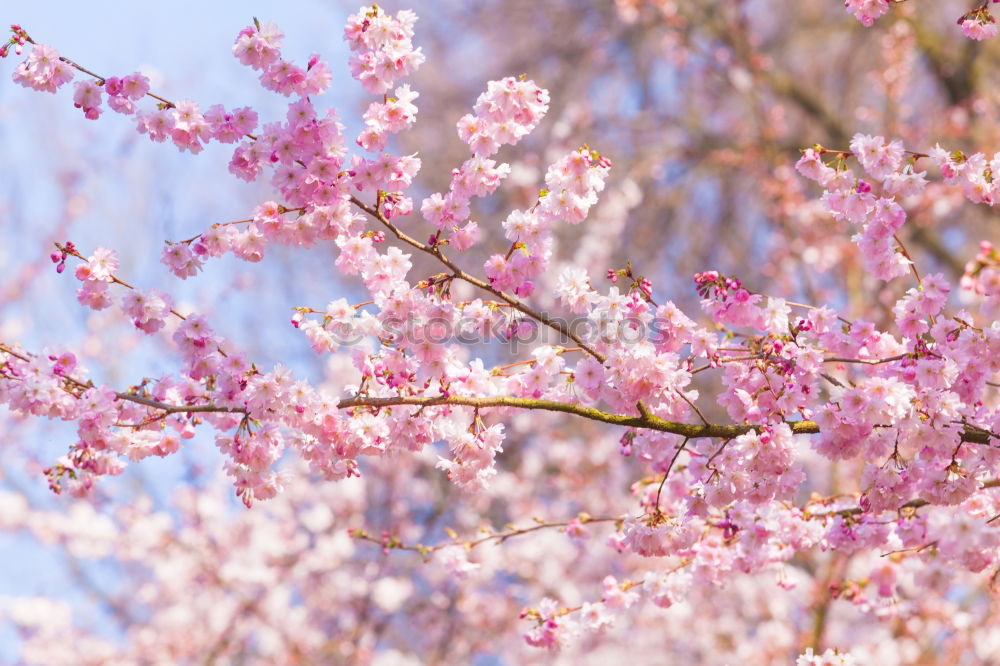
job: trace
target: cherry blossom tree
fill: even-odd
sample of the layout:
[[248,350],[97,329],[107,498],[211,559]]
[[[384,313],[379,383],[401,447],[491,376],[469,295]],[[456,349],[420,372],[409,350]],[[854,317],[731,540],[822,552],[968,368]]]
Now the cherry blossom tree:
[[[5,598],[5,619],[20,632],[19,659],[28,663],[608,663],[626,654],[686,663],[818,664],[979,662],[997,659],[992,588],[997,573],[1000,412],[1000,258],[994,245],[999,100],[974,65],[996,30],[989,2],[958,10],[949,24],[915,2],[847,1],[844,32],[895,63],[831,104],[814,82],[831,64],[791,43],[821,19],[797,2],[778,21],[756,5],[624,0],[598,9],[556,4],[543,20],[566,28],[565,57],[551,62],[529,32],[523,49],[494,49],[516,69],[471,82],[459,73],[461,39],[445,47],[441,35],[481,16],[490,2],[429,26],[439,48],[424,50],[414,10],[370,5],[345,20],[350,74],[369,97],[357,119],[322,102],[335,71],[320,55],[293,62],[280,27],[258,19],[238,32],[231,51],[265,90],[288,99],[281,114],[168,96],[140,72],[108,77],[17,24],[1,50],[20,86],[67,97],[87,121],[125,120],[149,140],[194,156],[214,144],[230,144],[229,175],[270,191],[239,219],[208,224],[191,236],[165,239],[158,258],[173,277],[142,285],[123,269],[124,239],[91,247],[57,236],[50,260],[85,309],[127,322],[165,351],[168,372],[116,382],[90,365],[115,362],[62,346],[56,334],[37,346],[0,340],[0,394],[12,439],[23,441],[42,418],[70,425],[66,454],[36,466],[56,498],[41,499],[12,480],[0,497],[2,528],[63,552],[72,584],[90,593],[99,623],[84,622],[71,602],[51,596]],[[342,276],[327,289],[328,303],[285,303],[279,319],[323,364],[318,378],[297,375],[282,358],[251,354],[255,330],[236,340],[172,293],[219,261],[267,263],[282,246],[293,253],[316,248]],[[104,489],[111,477],[141,473],[154,457],[175,460],[184,480],[158,505],[143,486],[126,503]],[[502,2],[515,30],[537,3]],[[943,119],[918,117],[913,104],[929,100],[947,111]],[[964,50],[957,71],[942,42]],[[624,62],[635,76],[615,82]]]

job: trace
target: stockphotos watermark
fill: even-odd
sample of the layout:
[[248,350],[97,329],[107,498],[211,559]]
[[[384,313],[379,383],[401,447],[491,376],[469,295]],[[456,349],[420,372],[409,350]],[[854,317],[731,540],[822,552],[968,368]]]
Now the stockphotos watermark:
[[430,317],[409,314],[405,316],[390,316],[368,319],[362,326],[357,320],[347,323],[332,321],[323,328],[338,346],[355,345],[372,336],[398,344],[403,342],[408,346],[453,344],[472,345],[500,341],[515,352],[540,345],[571,346],[581,343],[588,345],[626,346],[646,341],[656,343],[665,341],[671,337],[670,331],[675,327],[662,318],[643,319],[626,317],[610,318],[573,317],[569,319],[546,315],[546,324],[527,317],[492,316],[488,318],[467,316],[451,317],[446,316]]

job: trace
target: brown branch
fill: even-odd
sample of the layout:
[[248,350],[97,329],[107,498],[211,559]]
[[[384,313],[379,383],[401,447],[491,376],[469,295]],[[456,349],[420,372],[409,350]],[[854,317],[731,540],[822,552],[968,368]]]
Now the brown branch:
[[[517,527],[509,525],[507,530],[489,534],[480,538],[461,540],[452,532],[448,530],[453,540],[432,545],[417,544],[409,546],[397,538],[387,535],[378,538],[361,529],[351,530],[350,535],[357,539],[370,542],[380,546],[385,550],[399,550],[416,552],[425,557],[429,554],[447,547],[456,545],[471,549],[484,543],[495,541],[502,543],[511,538],[550,528],[563,528],[569,525],[571,521],[553,522],[546,522],[536,519],[537,524],[529,527]],[[603,517],[595,518],[586,513],[581,513],[576,518],[580,524],[584,524],[619,521],[621,517]]]
[[[77,70],[98,80],[99,85],[103,86],[107,78],[100,75],[80,65],[71,59],[64,56],[59,56],[59,60],[67,64]],[[160,102],[169,108],[175,108],[176,104],[162,97],[151,92],[147,92],[146,96],[153,98]],[[33,45],[38,45],[26,32],[24,34],[25,40]]]
[[[433,407],[438,406],[464,406],[480,408],[514,408],[557,412],[570,414],[596,421],[626,427],[647,429],[680,435],[691,439],[706,438],[731,439],[752,431],[760,431],[766,424],[689,424],[667,421],[646,410],[640,415],[622,415],[577,404],[530,398],[512,397],[422,396],[390,396],[384,397],[356,396],[340,400],[337,409],[372,408],[379,409],[397,406]],[[207,404],[195,405],[178,405],[166,403],[127,392],[116,392],[117,399],[138,403],[168,413],[205,413],[216,412],[249,414],[245,406]],[[961,433],[961,441],[982,444],[989,444],[993,434],[967,425]],[[787,422],[793,434],[815,434],[820,432],[819,426],[812,420]],[[0,351],[25,361],[30,361],[29,357],[15,351],[1,342]],[[69,381],[84,389],[93,387],[93,383],[64,377]]]
[[[854,507],[852,508],[822,513],[813,513],[805,511],[808,518],[824,518],[839,515],[845,517],[862,514],[865,511],[860,507]],[[933,503],[923,498],[915,498],[901,505],[897,510],[901,512],[910,509],[918,509]],[[981,489],[995,488],[1000,487],[1000,479],[991,479],[983,482]],[[963,441],[972,441],[964,438],[965,433],[963,433]]]
[[445,256],[438,247],[425,244],[407,235],[385,217],[378,207],[369,206],[354,196],[349,199],[353,204],[388,228],[398,239],[416,249],[433,257],[450,269],[455,277],[475,286],[496,296],[517,310],[572,340],[582,349],[601,362],[605,360],[604,356],[585,343],[582,338],[571,331],[562,323],[554,320],[544,313],[533,309],[520,300],[497,289],[488,283],[466,272]]

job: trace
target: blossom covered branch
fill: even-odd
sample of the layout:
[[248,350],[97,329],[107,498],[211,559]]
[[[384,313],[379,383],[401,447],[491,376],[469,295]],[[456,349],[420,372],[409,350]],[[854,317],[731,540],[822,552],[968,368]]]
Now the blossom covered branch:
[[[282,31],[256,20],[238,33],[231,53],[258,74],[262,88],[290,99],[284,117],[260,124],[257,111],[170,101],[151,92],[140,73],[104,78],[36,42],[18,25],[0,55],[29,51],[12,78],[25,87],[54,93],[78,72],[91,77],[74,85],[73,103],[94,121],[106,106],[135,118],[137,132],[195,155],[210,141],[235,145],[228,171],[249,183],[268,175],[276,194],[240,218],[164,246],[160,261],[179,279],[195,278],[206,263],[228,255],[260,263],[272,244],[328,248],[344,278],[359,280],[368,294],[360,305],[337,296],[324,307],[295,305],[291,324],[317,354],[350,360],[335,390],[297,378],[286,366],[256,364],[198,314],[180,314],[166,290],[140,288],[119,276],[118,253],[100,246],[87,257],[67,241],[51,256],[60,274],[72,257],[80,304],[96,311],[114,307],[139,330],[166,342],[176,357],[176,371],[120,391],[95,381],[74,353],[53,347],[35,355],[14,344],[0,344],[0,400],[16,413],[73,422],[77,440],[47,472],[51,488],[85,497],[99,480],[149,456],[172,456],[198,432],[211,430],[237,494],[247,507],[282,495],[287,455],[304,463],[295,473],[336,482],[363,475],[380,461],[428,455],[441,476],[472,498],[491,492],[516,415],[576,417],[571,423],[611,425],[628,468],[638,513],[622,506],[621,518],[578,518],[429,546],[357,528],[352,535],[389,549],[446,552],[451,569],[468,575],[471,546],[556,527],[582,540],[590,523],[611,523],[607,542],[620,557],[652,558],[644,577],[619,582],[608,573],[593,601],[564,605],[550,598],[522,612],[531,646],[557,647],[585,633],[599,633],[643,596],[662,608],[678,604],[695,584],[719,585],[740,573],[782,570],[800,554],[822,550],[848,558],[859,552],[892,552],[898,560],[929,557],[976,573],[996,566],[999,456],[1000,260],[988,241],[962,277],[962,307],[945,275],[921,270],[906,247],[910,202],[932,183],[978,206],[1000,201],[1000,153],[967,155],[935,145],[922,153],[879,135],[856,133],[847,149],[807,148],[795,168],[820,188],[816,213],[857,230],[850,238],[871,283],[893,285],[887,314],[867,319],[753,290],[738,277],[707,269],[692,276],[701,312],[684,311],[639,267],[560,264],[554,257],[558,236],[587,234],[590,213],[611,177],[611,160],[582,141],[554,156],[528,205],[500,214],[476,202],[499,191],[513,171],[499,154],[537,129],[549,110],[550,93],[524,75],[492,80],[455,128],[467,158],[458,166],[434,164],[451,175],[447,189],[413,200],[423,160],[416,154],[392,154],[391,137],[416,125],[419,94],[403,81],[425,62],[414,41],[416,14],[371,5],[350,16],[345,30],[351,74],[375,100],[368,105],[353,149],[337,111],[315,101],[331,84],[330,68],[315,55],[302,67],[282,58]],[[843,463],[850,491],[802,503],[811,473],[808,460]],[[978,40],[995,24],[986,4],[963,17],[963,31]],[[889,8],[888,2],[847,2],[848,9],[867,25]],[[891,597],[895,575],[881,570],[880,597]],[[469,350],[500,357],[504,342],[512,352],[492,366]],[[458,282],[471,286],[473,298],[451,294]]]

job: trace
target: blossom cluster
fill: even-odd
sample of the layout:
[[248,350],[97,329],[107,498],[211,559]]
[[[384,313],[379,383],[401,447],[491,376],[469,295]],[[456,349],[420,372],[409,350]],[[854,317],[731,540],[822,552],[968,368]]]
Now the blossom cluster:
[[508,77],[488,84],[487,91],[480,95],[474,107],[476,115],[466,114],[457,124],[459,137],[468,144],[473,156],[452,172],[452,179],[448,193],[434,193],[422,201],[421,212],[424,218],[439,230],[453,232],[447,239],[439,233],[431,237],[434,243],[446,243],[460,251],[468,250],[479,238],[478,222],[469,219],[471,213],[470,202],[475,197],[484,197],[494,192],[511,172],[509,164],[497,162],[489,157],[497,152],[502,144],[514,145],[532,130],[548,111],[549,93],[529,80]]
[[408,10],[399,11],[394,15],[388,14],[376,4],[362,8],[348,19],[344,32],[344,37],[354,54],[349,61],[351,75],[360,82],[367,92],[378,95],[387,92],[398,79],[412,74],[425,60],[421,48],[413,46],[412,39],[414,35],[413,27],[417,19],[416,13]]
[[[832,151],[819,146],[805,150],[796,167],[803,176],[815,181],[825,188],[823,200],[828,210],[840,219],[844,219],[860,228],[854,238],[870,273],[885,281],[906,274],[910,269],[911,261],[899,246],[897,234],[908,218],[901,203],[908,197],[920,194],[927,186],[926,171],[917,171],[918,160],[930,160],[940,171],[946,184],[959,187],[969,201],[991,205],[1000,198],[1000,183],[993,179],[994,168],[1000,167],[1000,152],[989,158],[982,152],[967,156],[959,151],[950,152],[936,144],[927,154],[906,151],[899,141],[886,141],[885,137],[857,134],[851,139],[850,151]],[[848,157],[856,158],[869,181],[858,175],[845,164]],[[822,159],[827,153],[834,156],[832,166]]]
[[1000,311],[1000,254],[994,244],[989,241],[981,241],[980,250],[976,257],[966,265],[965,272],[961,280],[961,285],[964,289],[972,291],[983,298],[982,306],[985,312],[995,317]]
[[59,87],[72,80],[73,76],[73,71],[71,67],[60,59],[58,52],[54,48],[40,43],[32,49],[28,56],[14,71],[13,80],[23,86],[40,91],[55,93]]
[[[961,15],[956,22],[960,27],[963,34],[968,38],[975,40],[982,40],[995,36],[997,32],[996,20],[989,11],[990,0],[985,0],[983,4]],[[844,4],[847,11],[851,14],[866,27],[871,27],[877,19],[889,11],[890,5],[901,0],[846,0]],[[992,0],[993,4],[999,0]]]
[[498,290],[512,291],[520,297],[530,296],[534,288],[533,280],[547,268],[551,254],[551,226],[553,221],[562,219],[571,224],[579,224],[586,216],[590,208],[597,200],[597,193],[602,190],[610,168],[610,161],[596,152],[581,148],[567,155],[549,167],[546,176],[546,187],[536,205],[527,211],[513,211],[503,223],[505,237],[512,242],[512,251],[505,254],[493,254],[483,267],[490,282]]
[[281,58],[282,31],[271,22],[262,26],[256,20],[254,25],[243,29],[237,37],[232,49],[233,55],[239,59],[241,63],[261,72],[260,83],[264,88],[283,95],[287,97],[294,94],[303,97],[320,94],[330,86],[331,74],[327,65],[319,59],[318,55],[311,56],[305,69],[299,67]]
[[498,151],[502,145],[514,145],[533,130],[548,110],[549,102],[549,93],[529,80],[508,77],[501,80],[489,82],[486,91],[479,96],[474,107],[475,114],[467,114],[460,119],[457,126],[459,137],[468,144],[473,154],[478,157],[489,157]]

